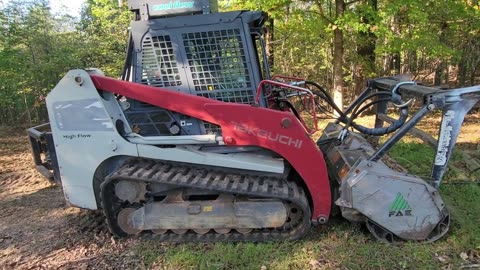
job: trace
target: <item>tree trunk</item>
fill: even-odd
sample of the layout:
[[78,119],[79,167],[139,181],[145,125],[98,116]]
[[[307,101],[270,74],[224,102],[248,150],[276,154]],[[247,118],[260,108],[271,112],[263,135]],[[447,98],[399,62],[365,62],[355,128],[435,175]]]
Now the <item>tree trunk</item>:
[[[334,85],[333,98],[336,105],[343,111],[343,62],[344,50],[343,31],[337,26],[334,32],[334,48],[333,59],[334,81]],[[335,0],[336,10],[336,19],[340,18],[343,14],[345,9],[345,4],[344,0]]]
[[265,42],[266,51],[268,62],[271,68],[274,67],[274,44],[273,46],[274,38],[274,19],[269,17],[267,25],[266,23]]
[[[387,76],[388,75],[392,75],[392,73],[396,75],[400,74],[401,68],[401,58],[400,51],[392,51],[391,54],[389,58],[389,68]],[[391,22],[391,26],[392,30],[395,34],[400,35],[400,25],[401,15],[396,14],[398,15],[394,15]]]
[[[445,63],[444,63],[443,59],[440,59],[440,61],[436,68],[434,78],[434,85],[440,85],[442,82],[442,78],[444,74],[445,73],[443,73],[446,67]],[[445,22],[443,22],[441,26],[441,28],[439,38],[439,42],[442,43],[446,43],[446,31],[448,27],[448,24]]]
[[[369,74],[375,73],[375,56],[376,38],[374,33],[369,29],[368,33],[360,33],[360,42],[357,48],[357,52],[360,57],[360,64],[359,62],[356,69],[355,84],[355,95],[359,95],[363,89],[366,79],[365,74],[371,75]],[[373,19],[363,15],[362,20],[363,24],[369,24],[373,26],[375,22]],[[368,5],[370,5],[375,12],[378,5],[376,0],[368,0]]]
[[401,60],[400,53],[398,52],[392,54],[390,64],[390,74],[392,69],[393,70],[395,71],[394,74],[396,75],[400,74],[401,70]]
[[471,86],[475,85],[475,77],[476,73],[476,69],[472,64],[472,67],[470,71],[470,86]]
[[27,115],[28,124],[31,125],[32,125],[32,120],[31,116],[30,111],[27,100],[27,95],[26,97],[25,91],[23,94],[24,98],[25,110],[27,111],[25,111]]
[[462,58],[462,62],[461,60],[458,66],[458,82],[459,86],[463,86],[465,85],[467,69],[466,59],[463,56]]
[[442,81],[442,79],[444,68],[443,60],[440,60],[440,62],[436,68],[435,70],[434,79],[434,85],[441,85]]

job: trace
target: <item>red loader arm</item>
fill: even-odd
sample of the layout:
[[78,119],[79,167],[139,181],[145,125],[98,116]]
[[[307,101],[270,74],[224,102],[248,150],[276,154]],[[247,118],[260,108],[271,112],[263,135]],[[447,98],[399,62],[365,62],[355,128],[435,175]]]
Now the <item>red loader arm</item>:
[[90,75],[97,89],[114,93],[206,121],[221,126],[223,139],[226,145],[247,146],[259,146],[273,151],[280,155],[292,165],[304,181],[312,200],[313,206],[312,220],[324,222],[329,218],[331,207],[331,196],[329,180],[326,165],[321,151],[309,136],[299,120],[291,113],[242,104],[228,103],[150,86],[113,79],[100,76]]

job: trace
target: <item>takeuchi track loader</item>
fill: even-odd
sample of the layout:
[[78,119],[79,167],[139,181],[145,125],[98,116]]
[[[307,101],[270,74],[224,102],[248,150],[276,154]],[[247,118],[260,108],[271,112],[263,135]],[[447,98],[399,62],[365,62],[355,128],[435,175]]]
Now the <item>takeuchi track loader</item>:
[[[313,226],[327,223],[334,211],[351,221],[364,223],[375,238],[383,242],[414,241],[436,241],[449,230],[449,213],[438,191],[465,115],[480,99],[480,86],[447,90],[426,87],[393,77],[371,79],[362,94],[346,109],[336,107],[328,93],[317,83],[299,78],[270,75],[262,33],[266,14],[259,11],[216,12],[214,5],[205,0],[151,1],[130,0],[129,5],[133,12],[125,66],[120,80],[106,77],[98,70],[70,70],[45,99],[51,123],[28,129],[36,168],[48,178],[62,185],[66,200],[72,206],[103,211],[111,232],[118,236],[149,234],[162,241],[269,241],[301,238]],[[440,111],[442,115],[437,148],[430,178],[426,180],[391,169],[382,159],[386,152],[425,116],[432,111]],[[317,131],[317,117],[331,114],[332,109],[339,116],[323,130],[323,135],[315,143],[310,136]],[[377,114],[374,127],[362,126],[355,120],[361,113],[372,107]],[[387,126],[379,116],[386,114],[390,105],[399,117]],[[391,134],[383,144],[373,148],[370,138]],[[412,96],[422,104],[412,113]]]

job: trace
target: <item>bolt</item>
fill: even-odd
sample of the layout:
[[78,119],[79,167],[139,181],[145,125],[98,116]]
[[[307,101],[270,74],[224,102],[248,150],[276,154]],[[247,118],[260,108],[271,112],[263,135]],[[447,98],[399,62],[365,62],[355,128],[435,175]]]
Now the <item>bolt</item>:
[[283,118],[281,121],[281,126],[284,128],[289,128],[291,124],[291,120],[288,118]]
[[234,139],[230,136],[226,136],[224,140],[225,143],[228,144],[232,144],[234,143]]
[[370,162],[368,162],[367,165],[368,167],[372,167],[374,165]]
[[76,83],[80,85],[80,87],[83,83],[83,78],[80,76],[76,76],[74,79]]
[[328,220],[326,217],[322,216],[319,216],[317,220],[319,224],[325,224]]
[[115,141],[113,141],[110,143],[111,149],[114,153],[118,148],[117,143],[116,145]]
[[429,104],[427,107],[428,110],[433,110],[437,107],[433,104]]

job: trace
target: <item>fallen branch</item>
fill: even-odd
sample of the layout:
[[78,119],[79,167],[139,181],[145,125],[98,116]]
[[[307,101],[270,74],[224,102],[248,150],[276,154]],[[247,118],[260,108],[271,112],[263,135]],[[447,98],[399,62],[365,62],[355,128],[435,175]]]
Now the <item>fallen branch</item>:
[[[432,136],[424,131],[421,130],[417,128],[413,127],[413,128],[408,131],[408,132],[416,137],[417,137],[429,145],[433,148],[436,149],[437,145],[437,140]],[[392,123],[396,120],[384,114],[379,114],[378,117],[379,119],[387,122]]]
[[470,268],[479,268],[480,266],[480,264],[473,264],[469,265],[464,265],[460,267],[461,269]]
[[[431,146],[433,149],[437,149],[437,140],[432,136],[426,132],[414,127],[407,132],[420,139],[424,142]],[[460,153],[464,162],[467,166],[471,173],[480,178],[480,170],[477,168],[480,168],[480,162],[479,162],[471,157],[466,153],[462,151],[455,151]],[[450,162],[448,165],[449,170],[453,171],[455,175],[459,176],[465,179],[469,179],[462,171],[458,169]],[[378,117],[379,119],[387,122],[392,123],[396,120],[384,114],[379,114]]]

